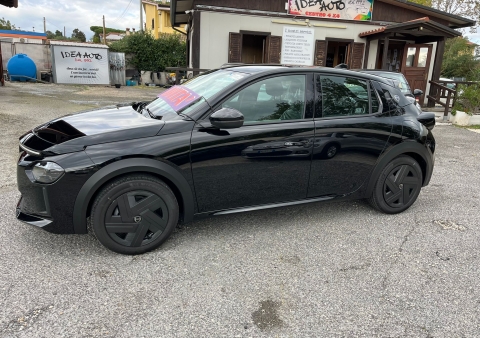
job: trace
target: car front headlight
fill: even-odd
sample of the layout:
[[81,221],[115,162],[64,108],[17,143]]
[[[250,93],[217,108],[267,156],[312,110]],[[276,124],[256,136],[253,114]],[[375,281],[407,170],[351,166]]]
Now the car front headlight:
[[33,167],[32,172],[34,178],[36,182],[43,183],[52,183],[58,180],[64,173],[64,169],[56,163],[52,162],[40,162]]

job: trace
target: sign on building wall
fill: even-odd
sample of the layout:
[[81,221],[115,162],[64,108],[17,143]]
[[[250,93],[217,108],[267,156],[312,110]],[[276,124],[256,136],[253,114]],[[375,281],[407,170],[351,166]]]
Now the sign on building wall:
[[54,45],[53,48],[54,78],[56,83],[65,84],[81,84],[92,85],[96,84],[105,85],[110,85],[108,50],[105,48],[94,48],[78,46],[66,46]]
[[338,19],[351,20],[360,20],[364,21],[372,19],[373,3],[374,0],[289,0],[288,7],[288,13],[292,15],[303,16]]
[[283,29],[282,48],[281,57],[281,64],[292,65],[312,66],[314,61],[314,29],[299,27],[291,27],[285,26]]

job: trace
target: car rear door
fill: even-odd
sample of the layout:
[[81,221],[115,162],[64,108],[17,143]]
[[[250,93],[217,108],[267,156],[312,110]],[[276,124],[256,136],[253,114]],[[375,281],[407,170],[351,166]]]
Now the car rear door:
[[262,78],[235,91],[211,111],[217,111],[223,107],[237,109],[244,115],[245,121],[242,127],[234,129],[219,129],[212,127],[207,116],[197,123],[192,133],[191,146],[191,159],[193,176],[199,212],[208,212],[304,199],[307,194],[314,134],[313,107],[314,94],[313,73],[290,73],[285,75]]
[[340,75],[332,73],[317,73],[315,77],[315,137],[309,187],[308,197],[329,196],[343,196],[354,192],[360,188],[368,178],[378,158],[385,149],[392,130],[392,125],[389,109],[384,107],[371,82],[360,77]]

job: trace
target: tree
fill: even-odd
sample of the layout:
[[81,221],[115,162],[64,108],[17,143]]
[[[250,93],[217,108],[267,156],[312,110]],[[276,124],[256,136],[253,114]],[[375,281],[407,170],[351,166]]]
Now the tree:
[[445,45],[445,49],[442,66],[442,75],[449,78],[456,77],[464,77],[468,80],[474,80],[478,75],[480,65],[480,61],[475,57],[474,53],[476,45],[468,41],[468,39],[461,37],[457,37],[452,39],[448,39]]
[[0,29],[7,30],[15,30],[16,28],[14,24],[12,24],[9,20],[5,20],[2,16],[2,18],[0,18]]
[[77,28],[73,30],[72,35],[72,39],[77,40],[81,42],[86,42],[86,37],[84,33]]
[[470,28],[471,32],[475,32],[478,24],[480,21],[480,0],[410,0],[422,5],[428,6],[447,13],[457,15],[463,17],[469,18],[476,21],[477,25]]
[[49,30],[46,31],[47,37],[47,39],[54,39],[56,36],[54,33]]
[[[90,30],[95,33],[94,36],[94,40],[92,41],[97,42],[97,40],[99,44],[100,40],[100,36],[103,35],[103,26],[92,26],[91,25]],[[122,30],[111,28],[106,27],[105,30],[105,34],[112,33],[110,32],[119,33],[126,33],[124,32],[126,31]]]
[[63,37],[63,33],[61,31],[57,30],[55,32],[55,37]]
[[109,46],[111,52],[123,52],[130,56],[127,62],[140,71],[148,71],[159,72],[164,71],[166,67],[181,67],[186,65],[186,43],[180,34],[162,34],[159,39],[155,39],[152,35],[147,32],[137,32],[126,37],[119,41],[114,42]]

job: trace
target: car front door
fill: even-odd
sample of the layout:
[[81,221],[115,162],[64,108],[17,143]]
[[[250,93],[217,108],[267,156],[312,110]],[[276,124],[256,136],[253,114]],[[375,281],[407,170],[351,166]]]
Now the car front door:
[[264,78],[237,90],[211,111],[217,111],[223,108],[232,108],[242,112],[245,120],[243,127],[232,129],[219,129],[212,126],[209,121],[208,116],[198,121],[192,133],[191,146],[191,159],[193,176],[199,212],[208,212],[304,199],[307,194],[314,134],[313,107],[313,74],[304,74],[300,73]]
[[378,158],[384,150],[392,130],[392,124],[389,109],[384,108],[371,82],[360,78],[331,74],[315,74],[316,95],[315,106],[315,137],[311,170],[308,197],[331,196],[344,196],[356,191],[362,186],[369,176]]

